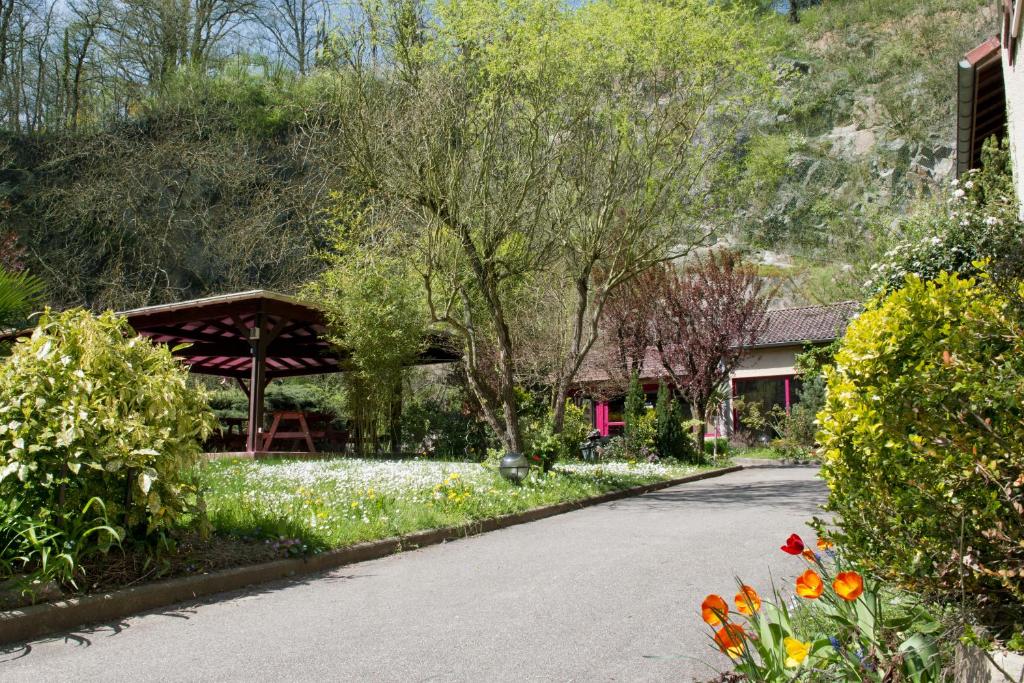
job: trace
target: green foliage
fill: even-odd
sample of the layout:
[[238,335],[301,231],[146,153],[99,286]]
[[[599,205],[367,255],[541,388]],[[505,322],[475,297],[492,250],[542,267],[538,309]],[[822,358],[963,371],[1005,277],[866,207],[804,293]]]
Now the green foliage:
[[416,446],[416,452],[425,457],[452,460],[479,460],[483,458],[488,447],[491,443],[485,424],[474,416],[463,412],[459,406],[452,407],[446,402],[428,399],[404,406],[402,417],[403,442]]
[[826,345],[814,344],[807,344],[803,351],[795,355],[794,367],[803,381],[814,378],[823,376],[825,366],[831,365],[842,341],[838,339]]
[[646,412],[646,396],[638,376],[635,372],[631,375],[624,403],[624,435],[628,444],[634,444],[637,448],[643,441],[644,435],[639,433],[643,428],[640,423]]
[[719,457],[726,455],[731,451],[728,437],[711,437],[704,440],[704,450],[705,456],[711,456],[717,453]]
[[23,500],[16,498],[0,500],[0,543],[4,544],[0,556],[0,578],[15,577],[15,583],[24,593],[33,594],[48,587],[50,582],[78,589],[77,579],[83,571],[82,563],[95,555],[107,552],[112,545],[120,543],[124,531],[115,528],[109,520],[102,500],[98,498],[89,499],[81,510],[68,509],[59,514],[41,514],[23,510]]
[[0,331],[21,325],[33,308],[41,302],[45,287],[44,283],[38,278],[26,272],[16,272],[10,271],[0,266]]
[[819,435],[825,458],[823,474],[831,489],[827,510],[835,514],[839,528],[836,539],[872,571],[935,596],[961,601],[995,621],[1003,614],[1019,620],[1024,613],[1024,553],[1018,541],[1024,534],[1020,507],[1024,491],[1024,458],[1019,447],[1024,440],[1024,335],[1008,304],[983,275],[976,279],[941,273],[933,282],[909,275],[902,289],[872,303],[849,327],[832,367],[826,370],[828,393]]
[[168,350],[135,335],[125,320],[109,312],[96,317],[82,309],[57,314],[45,312],[31,338],[18,342],[0,368],[0,499],[20,501],[17,509],[40,527],[58,529],[69,538],[76,535],[69,526],[85,519],[112,519],[136,538],[173,528],[188,514],[200,513],[196,490],[189,477],[201,455],[200,441],[211,432],[213,421],[203,390],[189,386],[186,372]]
[[655,410],[655,428],[654,447],[660,458],[673,458],[680,461],[692,462],[696,460],[693,442],[683,425],[682,406],[672,395],[666,383],[660,383]]
[[[336,193],[328,219],[330,230],[330,247],[322,254],[327,268],[305,288],[305,294],[325,308],[328,325],[328,337],[335,345],[351,354],[353,371],[345,375],[347,404],[346,409],[355,429],[357,448],[363,448],[366,440],[376,441],[378,423],[391,421],[393,405],[401,391],[404,368],[410,365],[424,345],[428,318],[421,287],[410,256],[406,238],[394,232],[382,232],[372,215],[362,208],[358,199]],[[400,450],[397,425],[391,423],[392,452]]]
[[591,425],[583,408],[570,402],[566,404],[564,427],[560,433],[554,433],[553,411],[545,405],[541,411],[523,411],[527,417],[532,412],[536,415],[528,421],[524,432],[528,449],[526,456],[540,465],[545,472],[550,470],[556,462],[571,459],[578,459],[581,455],[580,446],[591,430]]

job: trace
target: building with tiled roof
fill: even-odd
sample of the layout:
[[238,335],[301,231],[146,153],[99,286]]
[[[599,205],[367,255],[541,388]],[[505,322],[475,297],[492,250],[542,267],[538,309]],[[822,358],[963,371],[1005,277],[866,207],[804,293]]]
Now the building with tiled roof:
[[829,343],[842,336],[848,323],[861,308],[861,303],[854,301],[846,301],[833,304],[771,310],[767,312],[765,328],[756,342],[755,347],[763,347],[808,342],[812,343],[823,342]]
[[[774,405],[787,409],[799,400],[800,379],[795,367],[796,355],[805,351],[808,345],[826,345],[844,335],[847,326],[860,310],[861,304],[853,300],[833,304],[769,310],[764,327],[756,342],[745,351],[743,359],[730,376],[731,397],[759,403],[766,411]],[[623,398],[601,398],[590,400],[594,425],[603,436],[620,432],[623,426]],[[595,353],[592,360],[582,367],[577,379],[582,394],[596,396],[603,394],[597,388],[611,380],[606,370],[601,367],[600,353]],[[649,401],[653,404],[659,384],[668,379],[657,353],[652,348],[645,358],[640,375]],[[721,412],[724,417],[720,424],[708,426],[708,436],[728,434],[736,424],[729,400]]]

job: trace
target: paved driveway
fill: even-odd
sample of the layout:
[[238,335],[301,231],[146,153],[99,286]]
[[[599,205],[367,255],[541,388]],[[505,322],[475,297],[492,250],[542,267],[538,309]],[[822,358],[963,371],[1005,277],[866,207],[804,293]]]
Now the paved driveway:
[[752,469],[445,544],[347,567],[317,577],[224,595],[218,599],[153,613],[0,652],[0,681],[154,681],[358,680],[363,681],[568,681],[705,680],[713,674],[706,662],[722,662],[709,648],[698,605],[709,590],[732,596],[735,574],[767,593],[769,572],[777,578],[795,575],[800,564],[777,549],[789,532],[807,532],[803,525],[826,495],[813,469],[780,467]]

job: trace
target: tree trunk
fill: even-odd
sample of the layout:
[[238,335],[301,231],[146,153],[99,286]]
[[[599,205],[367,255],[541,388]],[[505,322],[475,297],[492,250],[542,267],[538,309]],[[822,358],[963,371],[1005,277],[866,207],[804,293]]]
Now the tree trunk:
[[[556,435],[563,431],[566,407],[573,382],[585,358],[593,346],[598,336],[598,327],[607,291],[607,287],[598,287],[594,302],[590,301],[589,273],[587,277],[579,277],[576,282],[577,302],[573,325],[573,339],[567,364],[557,382],[553,410],[553,430]],[[589,335],[584,343],[584,329],[589,326]],[[587,314],[588,307],[591,311],[588,321]]]
[[705,443],[705,425],[706,419],[703,408],[692,402],[690,404],[691,415],[693,420],[700,420],[700,423],[694,427],[694,434],[693,436],[698,459],[703,458]]
[[397,383],[391,399],[389,421],[389,433],[390,449],[393,454],[397,455],[401,453],[402,444],[401,441],[401,422],[403,402],[403,391],[401,379],[399,379]]

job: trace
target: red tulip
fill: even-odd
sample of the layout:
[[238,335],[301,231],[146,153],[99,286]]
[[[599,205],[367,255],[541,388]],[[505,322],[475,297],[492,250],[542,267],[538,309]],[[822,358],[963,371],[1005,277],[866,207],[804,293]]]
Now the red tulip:
[[791,534],[788,538],[785,545],[781,546],[781,550],[792,555],[801,555],[805,547],[803,542],[799,535],[795,534]]

